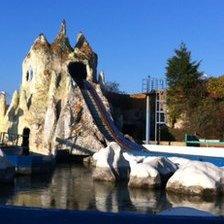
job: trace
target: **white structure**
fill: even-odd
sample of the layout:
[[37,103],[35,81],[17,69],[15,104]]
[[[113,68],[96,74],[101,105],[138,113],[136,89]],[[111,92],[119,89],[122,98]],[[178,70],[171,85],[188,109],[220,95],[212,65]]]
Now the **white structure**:
[[166,92],[164,91],[166,87],[166,80],[163,78],[151,78],[149,75],[147,78],[143,79],[142,84],[142,92],[147,95],[146,96],[146,144],[150,144],[150,137],[151,121],[150,116],[151,118],[150,99],[150,94],[155,94],[155,121],[154,125],[155,129],[155,141],[157,141],[157,134],[161,124],[166,124]]

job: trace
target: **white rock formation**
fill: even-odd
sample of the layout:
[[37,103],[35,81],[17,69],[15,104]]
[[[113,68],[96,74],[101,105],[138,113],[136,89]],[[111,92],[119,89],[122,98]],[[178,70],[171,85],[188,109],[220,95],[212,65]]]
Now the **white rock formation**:
[[178,168],[179,167],[170,160],[164,157],[148,157],[143,160],[143,163],[149,164],[157,170],[159,170],[158,171],[162,177],[167,178],[171,176]]
[[106,81],[105,80],[105,76],[103,71],[100,71],[99,76],[98,74],[98,79],[99,85],[100,83],[103,87],[105,85]]
[[157,188],[162,186],[173,173],[177,170],[177,166],[169,160],[163,157],[148,157],[144,159],[142,163],[130,163],[131,170],[130,175],[129,183],[127,184],[131,187],[146,188]]
[[136,156],[128,152],[124,152],[123,155],[126,160],[130,162],[128,163],[138,163],[143,162],[143,160],[147,157],[145,156]]
[[130,175],[128,186],[130,187],[145,188],[156,188],[161,186],[161,180],[159,172],[149,164],[145,163],[130,163],[131,170]]
[[44,143],[45,147],[43,148],[47,148],[51,151],[53,150],[51,145],[51,141],[53,137],[56,125],[57,120],[56,113],[56,104],[54,99],[53,97],[46,112],[44,127]]
[[93,179],[96,180],[112,181],[123,180],[128,178],[129,170],[129,163],[123,156],[121,147],[115,142],[111,142],[106,148],[103,148],[97,152],[93,155],[93,159],[96,167],[95,168],[93,172]]
[[0,92],[0,118],[4,117],[6,110],[6,94],[4,92]]
[[168,159],[174,163],[179,167],[186,165],[187,163],[191,161],[191,160],[185,158],[177,157],[168,157]]
[[[110,105],[101,90],[101,86],[97,81],[97,56],[81,32],[78,36],[77,42],[74,48],[72,48],[66,35],[66,27],[63,21],[60,31],[53,42],[50,44],[44,35],[40,34],[33,44],[23,61],[22,70],[22,82],[19,91],[15,91],[12,101],[9,107],[6,106],[5,95],[0,93],[0,132],[10,132],[14,134],[23,134],[24,129],[30,129],[29,144],[30,150],[42,154],[54,154],[57,149],[64,149],[69,150],[75,154],[91,154],[96,151],[105,146],[106,141],[103,135],[95,123],[93,118],[87,106],[81,90],[76,81],[80,78],[86,80],[94,86],[107,111],[110,112]],[[76,65],[72,72],[69,68],[69,65]],[[81,72],[79,66],[83,67]]]
[[0,92],[0,130],[3,130],[4,132],[4,119],[7,107],[6,104],[6,94],[4,92]]
[[169,180],[167,183],[166,189],[169,191],[172,191],[176,193],[183,193],[191,195],[213,195],[217,194],[222,193],[224,192],[224,173],[223,169],[221,169],[210,163],[205,162],[193,161],[189,161],[189,162],[179,168]]

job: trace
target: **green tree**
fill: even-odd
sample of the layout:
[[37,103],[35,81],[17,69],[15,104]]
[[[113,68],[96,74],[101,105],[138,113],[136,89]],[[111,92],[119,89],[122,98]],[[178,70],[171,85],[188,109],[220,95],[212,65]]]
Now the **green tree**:
[[203,92],[203,85],[202,74],[199,70],[200,62],[192,61],[191,54],[184,43],[181,43],[180,48],[175,50],[175,55],[168,59],[167,63],[166,72],[166,76],[168,85],[167,96],[167,104],[169,112],[169,115],[171,119],[171,123],[174,124],[176,120],[183,114],[187,114],[190,110],[196,106],[198,101],[202,98]]
[[192,133],[197,132],[201,137],[209,139],[223,139],[224,131],[224,102],[218,102],[215,99],[207,97],[206,99],[202,100],[198,106],[194,110],[191,115],[191,122],[187,124],[189,125],[188,130]]

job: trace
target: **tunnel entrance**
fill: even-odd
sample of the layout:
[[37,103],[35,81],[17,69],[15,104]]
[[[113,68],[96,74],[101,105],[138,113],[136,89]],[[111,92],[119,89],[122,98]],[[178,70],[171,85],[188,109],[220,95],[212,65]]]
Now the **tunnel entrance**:
[[86,80],[87,76],[87,74],[86,65],[80,62],[73,62],[68,65],[68,69],[69,73],[74,80],[75,80],[77,84],[82,86],[83,82],[83,80]]
[[23,135],[22,133],[23,138],[22,141],[22,145],[21,145],[23,148],[23,153],[24,155],[28,155],[29,153],[29,144],[30,130],[29,128],[24,128],[23,131]]

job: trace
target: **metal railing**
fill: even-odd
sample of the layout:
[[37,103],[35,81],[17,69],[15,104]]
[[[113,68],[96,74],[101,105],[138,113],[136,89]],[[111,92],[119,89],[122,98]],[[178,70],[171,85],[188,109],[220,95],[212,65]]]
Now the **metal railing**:
[[25,137],[26,136],[22,135],[8,132],[0,132],[0,145],[3,146],[18,146],[21,138],[22,140],[24,136]]
[[167,83],[165,78],[161,78],[148,76],[148,77],[143,79],[142,82],[142,93],[150,93],[155,91],[164,90],[167,88]]

